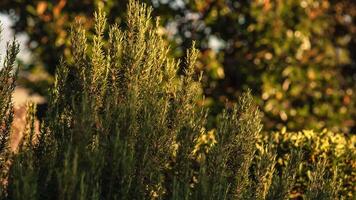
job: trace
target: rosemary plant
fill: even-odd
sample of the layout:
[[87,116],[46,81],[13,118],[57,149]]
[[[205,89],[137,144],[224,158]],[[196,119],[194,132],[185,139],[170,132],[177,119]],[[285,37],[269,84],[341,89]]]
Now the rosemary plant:
[[[169,47],[165,41],[158,33],[158,22],[151,21],[151,9],[133,0],[129,0],[127,18],[124,30],[118,25],[107,25],[105,14],[100,8],[95,15],[95,37],[89,38],[79,22],[74,25],[71,32],[71,52],[74,59],[67,61],[62,61],[56,73],[55,82],[51,92],[47,117],[42,123],[40,133],[36,134],[34,130],[35,107],[32,103],[28,106],[27,127],[18,152],[11,157],[8,170],[1,169],[6,181],[1,182],[2,188],[1,199],[165,199],[288,199],[299,161],[292,158],[291,167],[280,175],[276,168],[276,153],[272,147],[264,145],[259,150],[256,146],[262,129],[260,111],[254,103],[250,90],[243,94],[236,105],[227,109],[218,117],[214,126],[207,124],[209,111],[197,104],[198,100],[203,100],[200,84],[200,76],[196,75],[194,66],[199,52],[192,46],[183,62],[169,58]],[[1,159],[2,164],[10,130],[12,117],[11,104],[11,93],[14,87],[14,74],[10,73],[13,69],[15,55],[19,52],[17,44],[13,43],[9,48],[5,61],[5,66],[1,71],[0,105],[1,113]],[[327,184],[319,185],[312,181],[311,193],[326,189]],[[324,195],[325,199],[334,199],[331,195]]]

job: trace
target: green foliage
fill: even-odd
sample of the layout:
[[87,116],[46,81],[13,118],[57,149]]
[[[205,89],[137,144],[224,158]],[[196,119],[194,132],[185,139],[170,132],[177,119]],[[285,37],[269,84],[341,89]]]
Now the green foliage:
[[[96,14],[95,37],[90,38],[81,24],[77,23],[72,27],[71,46],[72,60],[61,62],[57,69],[54,86],[51,90],[48,115],[42,124],[40,132],[36,133],[34,124],[36,108],[33,104],[28,104],[27,123],[25,132],[17,153],[10,156],[1,154],[1,158],[11,158],[8,170],[1,170],[6,176],[6,181],[1,182],[1,199],[250,199],[286,199],[293,188],[297,166],[301,164],[300,153],[290,154],[289,167],[279,172],[277,168],[277,155],[272,143],[256,146],[261,140],[261,114],[249,90],[240,97],[238,103],[230,108],[225,109],[212,126],[208,121],[209,111],[196,104],[202,99],[201,76],[197,76],[194,70],[199,51],[193,47],[189,50],[183,63],[169,57],[169,47],[158,31],[158,22],[151,23],[151,8],[132,0],[128,3],[128,11],[125,30],[116,24],[107,27],[105,15],[100,7]],[[311,180],[307,186],[310,190],[305,193],[307,199],[335,199],[339,194],[338,187],[334,187],[325,175],[325,163],[317,162]],[[108,42],[104,41],[105,36],[109,38]]]

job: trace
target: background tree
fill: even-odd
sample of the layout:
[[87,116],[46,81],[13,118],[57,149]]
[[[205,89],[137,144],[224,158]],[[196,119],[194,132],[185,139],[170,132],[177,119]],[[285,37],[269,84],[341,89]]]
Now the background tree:
[[[356,115],[355,94],[356,69],[355,64],[355,3],[351,0],[335,1],[311,0],[273,1],[268,0],[254,1],[237,1],[225,0],[205,1],[201,0],[187,1],[166,1],[153,0],[147,2],[154,6],[154,15],[161,15],[164,32],[174,49],[173,54],[178,57],[183,56],[183,52],[190,47],[192,39],[197,41],[197,46],[201,51],[198,68],[205,71],[204,84],[206,94],[217,113],[226,100],[235,99],[245,87],[249,87],[256,91],[256,98],[264,113],[264,123],[268,129],[286,127],[293,130],[304,128],[330,128],[336,131],[354,132]],[[66,58],[72,58],[67,46],[69,22],[77,17],[88,28],[93,22],[91,14],[99,1],[90,0],[80,1],[31,1],[19,0],[13,1],[5,0],[0,3],[2,10],[10,13],[16,20],[14,27],[17,32],[25,31],[30,37],[29,46],[39,62],[34,66],[43,65],[52,75],[63,52]],[[106,0],[104,9],[108,12],[109,21],[121,23],[121,17],[124,12],[126,1],[118,1]]]
[[[349,131],[350,127],[355,127],[355,104],[351,101],[355,96],[355,63],[350,56],[353,52],[352,46],[354,35],[354,25],[355,15],[353,11],[344,8],[356,6],[352,1],[335,2],[331,1],[305,1],[301,0],[285,1],[267,1],[192,1],[189,5],[189,12],[195,14],[196,18],[178,24],[179,36],[184,47],[187,36],[198,41],[203,52],[201,63],[210,74],[206,87],[206,94],[218,99],[234,98],[245,87],[250,87],[259,92],[258,98],[265,114],[265,124],[267,128],[287,126],[291,129],[328,127],[337,130]],[[208,46],[212,36],[219,39],[223,45],[221,49],[217,51]]]

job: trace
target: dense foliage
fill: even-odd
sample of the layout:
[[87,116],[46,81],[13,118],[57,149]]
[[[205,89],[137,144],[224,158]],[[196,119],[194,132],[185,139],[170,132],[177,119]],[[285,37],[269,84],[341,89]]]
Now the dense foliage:
[[296,132],[289,132],[284,128],[282,131],[273,133],[266,133],[261,136],[260,141],[261,144],[268,143],[272,145],[278,151],[277,162],[277,168],[284,168],[285,166],[286,160],[291,152],[296,149],[302,149],[304,153],[304,157],[296,178],[297,182],[293,192],[295,196],[300,195],[307,185],[308,180],[310,179],[312,174],[311,170],[321,157],[328,160],[326,164],[326,170],[330,172],[336,169],[338,176],[341,180],[340,190],[343,195],[351,199],[354,195],[356,186],[356,176],[355,172],[356,166],[356,153],[355,149],[356,141],[356,136],[339,133],[334,133],[325,129],[319,133],[311,130],[307,130]]
[[[303,162],[303,152],[296,147],[285,160],[285,167],[278,170],[276,149],[268,142],[261,144],[261,113],[254,103],[250,91],[245,92],[233,106],[224,110],[214,123],[208,125],[207,118],[209,112],[203,107],[197,105],[197,101],[203,97],[200,85],[201,77],[194,74],[194,68],[199,52],[193,47],[189,50],[183,63],[169,57],[169,49],[164,39],[158,33],[158,23],[151,23],[151,9],[134,1],[129,1],[125,31],[117,25],[107,26],[104,12],[100,9],[95,15],[95,36],[89,39],[85,30],[79,23],[73,26],[71,34],[71,52],[74,58],[69,61],[62,61],[58,67],[49,101],[49,112],[37,134],[34,125],[35,105],[29,103],[26,129],[17,151],[13,154],[6,148],[1,148],[1,171],[4,175],[1,184],[0,199],[199,199],[287,199],[296,185],[295,178],[298,174],[298,168]],[[341,197],[339,178],[335,170],[329,173],[326,169],[328,160],[320,159],[313,167],[310,178],[302,194],[307,199],[335,199]],[[13,61],[18,49],[15,42],[9,49],[5,62],[5,67],[1,69],[1,86],[6,86],[4,91],[11,94],[14,75],[10,73],[14,68]],[[5,103],[1,102],[0,109],[7,109],[11,117],[11,98],[7,98]],[[4,136],[3,143],[8,143],[8,139]],[[104,37],[108,37],[108,43],[104,42]],[[5,131],[9,132],[9,127],[5,127]]]
[[[152,0],[147,2],[155,7],[154,14],[159,15],[169,40],[174,48],[173,54],[179,57],[190,47],[192,39],[197,41],[197,48],[201,50],[198,69],[206,72],[203,78],[204,92],[207,98],[206,104],[210,105],[218,112],[227,99],[236,99],[245,88],[252,88],[256,93],[257,101],[264,114],[264,124],[267,129],[279,129],[286,125],[291,130],[299,130],[305,128],[321,129],[325,127],[337,132],[341,131],[347,133],[355,131],[356,106],[354,101],[355,97],[355,43],[356,25],[355,27],[356,7],[354,0],[336,1],[332,0],[252,1],[235,1],[227,0],[204,1],[200,0],[188,1],[168,1]],[[80,19],[86,27],[90,27],[93,22],[91,15],[98,0],[50,1],[2,0],[0,4],[1,10],[11,13],[16,21],[14,28],[18,31],[24,31],[30,36],[29,47],[37,55],[35,66],[42,65],[53,75],[61,56],[70,59],[68,27],[75,18]],[[121,24],[126,8],[126,1],[106,0],[104,8],[109,14],[109,21]],[[40,88],[40,82],[30,86],[38,91],[46,91],[46,84]]]

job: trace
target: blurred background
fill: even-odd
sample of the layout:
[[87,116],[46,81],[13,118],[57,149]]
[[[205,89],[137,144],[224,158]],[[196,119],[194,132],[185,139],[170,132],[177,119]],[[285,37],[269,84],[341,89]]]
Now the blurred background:
[[[337,132],[356,133],[356,44],[356,1],[351,0],[188,0],[144,0],[153,7],[153,16],[160,16],[161,33],[171,45],[171,55],[180,59],[195,40],[201,53],[196,70],[204,72],[203,85],[207,101],[202,106],[208,106],[215,114],[228,102],[235,101],[244,89],[251,88],[260,107],[264,114],[264,130],[274,130],[286,127],[290,130],[312,129],[320,130],[326,128]],[[14,100],[20,104],[30,97],[40,104],[40,116],[45,115],[47,91],[53,81],[53,75],[61,57],[70,59],[69,43],[68,39],[71,23],[80,19],[89,30],[92,26],[94,9],[99,2],[103,2],[110,22],[120,24],[125,27],[122,20],[125,15],[127,0],[0,0],[0,18],[3,29],[0,55],[4,55],[6,41],[12,38],[15,32],[21,43],[21,53],[19,60],[21,71]]]

